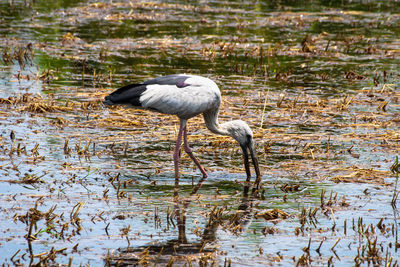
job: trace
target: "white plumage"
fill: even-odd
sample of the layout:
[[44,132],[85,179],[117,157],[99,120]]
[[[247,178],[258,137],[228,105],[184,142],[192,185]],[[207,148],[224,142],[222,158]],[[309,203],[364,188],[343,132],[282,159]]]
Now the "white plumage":
[[178,194],[179,177],[178,164],[180,147],[183,139],[184,145],[184,149],[195,163],[205,179],[208,175],[193,154],[187,142],[187,120],[202,113],[207,127],[210,131],[216,134],[232,136],[238,142],[242,149],[244,157],[244,164],[247,176],[246,182],[249,183],[251,175],[248,159],[249,151],[253,162],[257,177],[256,182],[257,188],[261,178],[256,154],[254,150],[253,134],[249,126],[243,121],[239,120],[235,120],[219,124],[218,120],[218,116],[221,99],[221,94],[219,89],[215,82],[207,78],[194,75],[179,74],[160,77],[143,82],[139,84],[133,84],[122,87],[106,97],[104,103],[109,105],[116,104],[125,104],[157,111],[162,113],[175,115],[180,118],[180,128],[174,152],[175,178],[175,195]]
[[[147,90],[143,92],[139,99],[139,100],[144,108],[152,108],[156,109],[161,113],[177,115],[179,118],[188,119],[204,112],[205,111],[219,107],[221,99],[221,95],[217,85],[209,79],[198,76],[191,76],[183,82],[191,86],[178,87],[177,85],[169,85],[151,84],[146,87]],[[180,77],[184,77],[181,74]]]

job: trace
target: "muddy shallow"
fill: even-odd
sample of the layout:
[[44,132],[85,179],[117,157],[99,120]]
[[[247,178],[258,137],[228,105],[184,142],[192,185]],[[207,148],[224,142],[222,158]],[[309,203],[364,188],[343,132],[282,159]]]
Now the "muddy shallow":
[[[113,264],[168,265],[274,266],[313,265],[375,265],[398,266],[398,160],[400,145],[399,39],[399,6],[394,0],[356,3],[346,1],[214,2],[179,2],[169,3],[126,1],[7,1],[0,4],[0,215],[0,261],[10,265],[53,264],[95,266]],[[101,102],[105,95],[122,85],[172,73],[200,74],[216,81],[223,94],[220,121],[242,118],[253,128],[263,178],[262,189],[252,197],[242,197],[245,178],[240,149],[232,139],[213,135],[204,127],[202,117],[189,120],[189,142],[209,174],[199,190],[190,195],[202,176],[186,155],[182,154],[180,200],[174,201],[173,192],[174,179],[172,153],[179,123],[174,117],[118,107],[106,108]]]

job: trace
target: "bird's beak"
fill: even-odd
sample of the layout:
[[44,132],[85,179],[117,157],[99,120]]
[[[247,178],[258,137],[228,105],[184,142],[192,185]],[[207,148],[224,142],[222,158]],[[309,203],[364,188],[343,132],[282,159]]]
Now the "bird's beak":
[[248,144],[241,146],[243,152],[244,160],[244,165],[246,172],[247,178],[246,182],[246,186],[249,186],[251,175],[249,160],[249,151],[253,163],[256,175],[255,187],[258,189],[259,188],[259,184],[261,181],[261,175],[260,173],[258,159],[255,151],[254,148],[253,142],[249,142]]
[[251,156],[255,171],[257,179],[258,178],[262,177],[261,176],[260,172],[259,167],[258,159],[255,151],[254,148],[253,144],[250,144],[249,147],[250,154]]

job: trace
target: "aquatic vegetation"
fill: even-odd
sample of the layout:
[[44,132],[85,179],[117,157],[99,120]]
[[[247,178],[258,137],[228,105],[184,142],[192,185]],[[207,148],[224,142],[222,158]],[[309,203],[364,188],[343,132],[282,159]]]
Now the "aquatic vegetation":
[[[202,266],[210,265],[239,266],[245,260],[255,266],[276,265],[375,265],[398,266],[398,158],[400,151],[400,103],[398,59],[400,54],[398,37],[399,7],[397,1],[371,1],[364,3],[348,1],[324,1],[256,2],[163,3],[134,1],[14,1],[0,2],[0,191],[1,263],[15,265],[110,265],[137,264],[145,266],[185,265]],[[173,165],[170,159],[179,123],[171,116],[117,107],[105,109],[101,103],[105,96],[119,86],[173,73],[201,74],[216,81],[222,90],[221,121],[227,121],[238,115],[252,126],[263,178],[261,189],[244,193],[244,175],[240,151],[232,139],[207,133],[200,116],[189,122],[191,130],[189,140],[210,176],[203,180],[188,156],[182,154],[182,185],[179,200],[173,201]]]

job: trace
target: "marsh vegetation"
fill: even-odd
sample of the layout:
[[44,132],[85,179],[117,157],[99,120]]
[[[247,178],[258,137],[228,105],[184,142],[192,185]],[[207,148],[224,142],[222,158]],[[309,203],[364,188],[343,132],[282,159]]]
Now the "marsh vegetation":
[[[400,93],[399,89],[400,41],[400,7],[397,1],[185,1],[161,2],[112,0],[89,1],[79,0],[13,0],[0,2],[0,252],[0,261],[6,265],[86,265],[201,266],[327,266],[399,266],[398,190],[400,142]],[[208,77],[216,81],[222,92],[221,120],[244,119],[253,129],[263,179],[261,190],[250,196],[243,196],[243,183],[246,179],[239,148],[233,139],[214,135],[206,130],[201,117],[189,121],[191,145],[210,175],[205,181],[187,156],[183,154],[180,201],[173,200],[174,171],[172,152],[179,122],[175,117],[119,107],[107,108],[102,105],[103,97],[122,85],[174,73],[191,73]]]

